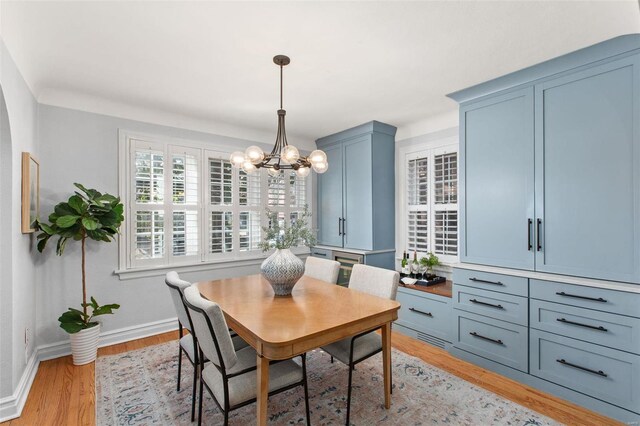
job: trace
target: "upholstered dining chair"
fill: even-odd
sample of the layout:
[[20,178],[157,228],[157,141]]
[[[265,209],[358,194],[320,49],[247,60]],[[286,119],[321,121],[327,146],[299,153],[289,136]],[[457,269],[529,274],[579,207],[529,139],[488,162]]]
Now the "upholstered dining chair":
[[[382,337],[373,330],[335,342],[321,348],[331,356],[331,362],[334,358],[349,366],[348,381],[348,390],[346,424],[349,425],[350,415],[350,406],[352,390],[352,375],[355,365],[382,351]],[[395,300],[399,281],[399,273],[395,271],[359,264],[353,266],[348,288],[380,297]]]
[[337,282],[340,266],[339,262],[326,259],[322,259],[312,256],[308,256],[305,262],[305,271],[304,275],[309,276],[316,279],[335,284]]
[[[239,350],[235,349],[222,311],[219,305],[202,297],[194,285],[184,291],[186,305],[192,321],[199,348],[200,372],[199,406],[198,411],[198,425],[202,424],[203,391],[205,387],[224,415],[224,426],[228,425],[229,412],[252,403],[256,401],[257,374],[256,353],[252,347],[245,347]],[[269,367],[269,396],[300,386],[304,388],[307,425],[310,425],[309,403],[306,370],[306,353],[301,358],[301,366],[291,359],[271,363]],[[211,361],[205,364],[203,360],[206,356]]]
[[[195,420],[195,407],[196,389],[198,368],[199,362],[197,346],[197,341],[194,337],[190,315],[185,305],[184,298],[184,290],[192,284],[179,278],[178,272],[172,271],[165,275],[165,282],[169,289],[175,309],[177,314],[179,326],[179,350],[178,363],[177,386],[177,391],[180,391],[182,363],[183,352],[193,366],[194,373],[193,375],[191,420]],[[238,349],[248,346],[247,343],[238,336],[233,336],[234,347]],[[188,332],[188,334],[183,333],[185,328]]]

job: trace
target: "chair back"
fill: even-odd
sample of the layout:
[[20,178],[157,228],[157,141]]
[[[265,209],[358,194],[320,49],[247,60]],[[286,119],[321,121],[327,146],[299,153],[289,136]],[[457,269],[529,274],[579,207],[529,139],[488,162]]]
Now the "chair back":
[[223,313],[219,305],[202,297],[196,286],[189,286],[184,292],[186,305],[192,321],[194,332],[200,347],[205,356],[217,366],[224,370],[233,367],[237,362],[237,357],[229,330]]
[[313,278],[335,284],[337,282],[340,266],[339,262],[326,259],[322,259],[312,256],[308,256],[305,263],[305,275]]
[[184,303],[184,290],[192,284],[180,279],[178,273],[174,271],[168,272],[165,277],[165,282],[169,289],[179,322],[183,327],[192,332],[191,322]]
[[357,264],[353,266],[348,288],[357,290],[388,299],[395,300],[399,281],[399,273],[395,271],[361,264]]

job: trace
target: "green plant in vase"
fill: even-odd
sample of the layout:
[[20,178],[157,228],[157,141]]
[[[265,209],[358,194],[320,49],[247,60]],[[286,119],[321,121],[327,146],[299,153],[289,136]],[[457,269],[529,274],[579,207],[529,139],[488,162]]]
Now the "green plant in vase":
[[124,207],[119,198],[109,194],[103,194],[93,189],[87,189],[82,184],[74,183],[78,190],[67,201],[57,204],[48,218],[50,223],[46,223],[40,220],[36,220],[36,229],[39,230],[37,249],[42,253],[51,238],[57,236],[56,251],[57,255],[63,255],[68,240],[81,241],[82,298],[81,309],[70,308],[59,317],[60,327],[70,334],[75,365],[85,364],[95,359],[95,350],[86,351],[88,347],[97,348],[97,341],[100,327],[95,317],[112,313],[121,306],[117,304],[100,305],[92,296],[87,302],[86,271],[86,252],[85,247],[88,239],[103,242],[109,242],[115,239],[123,219]]
[[427,279],[432,279],[436,276],[433,272],[433,267],[440,264],[439,260],[437,256],[431,252],[427,252],[427,256],[423,256],[420,260],[420,264],[426,268]]

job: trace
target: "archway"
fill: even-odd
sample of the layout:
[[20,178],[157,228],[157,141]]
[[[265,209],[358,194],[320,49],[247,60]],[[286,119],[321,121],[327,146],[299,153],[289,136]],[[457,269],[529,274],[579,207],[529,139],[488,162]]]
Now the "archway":
[[12,344],[13,340],[12,314],[13,288],[11,237],[14,235],[12,215],[13,206],[12,183],[12,140],[7,108],[2,87],[0,86],[0,213],[0,222],[3,230],[0,234],[0,324],[4,324],[0,329],[0,374],[2,378],[0,385],[0,396],[10,395],[13,390]]

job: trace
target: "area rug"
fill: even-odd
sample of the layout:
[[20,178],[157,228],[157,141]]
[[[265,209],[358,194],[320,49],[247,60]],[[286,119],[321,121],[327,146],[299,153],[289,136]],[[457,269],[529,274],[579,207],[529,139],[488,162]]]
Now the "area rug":
[[[351,413],[351,423],[355,425],[513,425],[525,426],[542,425],[557,425],[557,422],[463,380],[407,354],[394,350],[392,355],[393,383],[392,405],[389,410],[384,409],[382,369],[381,355],[375,356],[357,365],[353,378],[353,391]],[[182,388],[176,392],[177,358],[178,347],[175,341],[121,354],[99,357],[96,363],[97,424],[101,426],[122,425],[190,425],[191,388],[193,371],[189,362],[183,359]],[[319,349],[308,354],[307,362],[311,417],[313,425],[341,425],[345,422],[348,371],[346,366],[337,362],[331,364],[328,355]],[[268,405],[269,423],[279,425],[305,424],[304,393],[301,387],[270,397]],[[224,418],[205,389],[203,424],[210,425],[222,424]],[[230,425],[251,425],[255,423],[255,403],[230,413]]]

